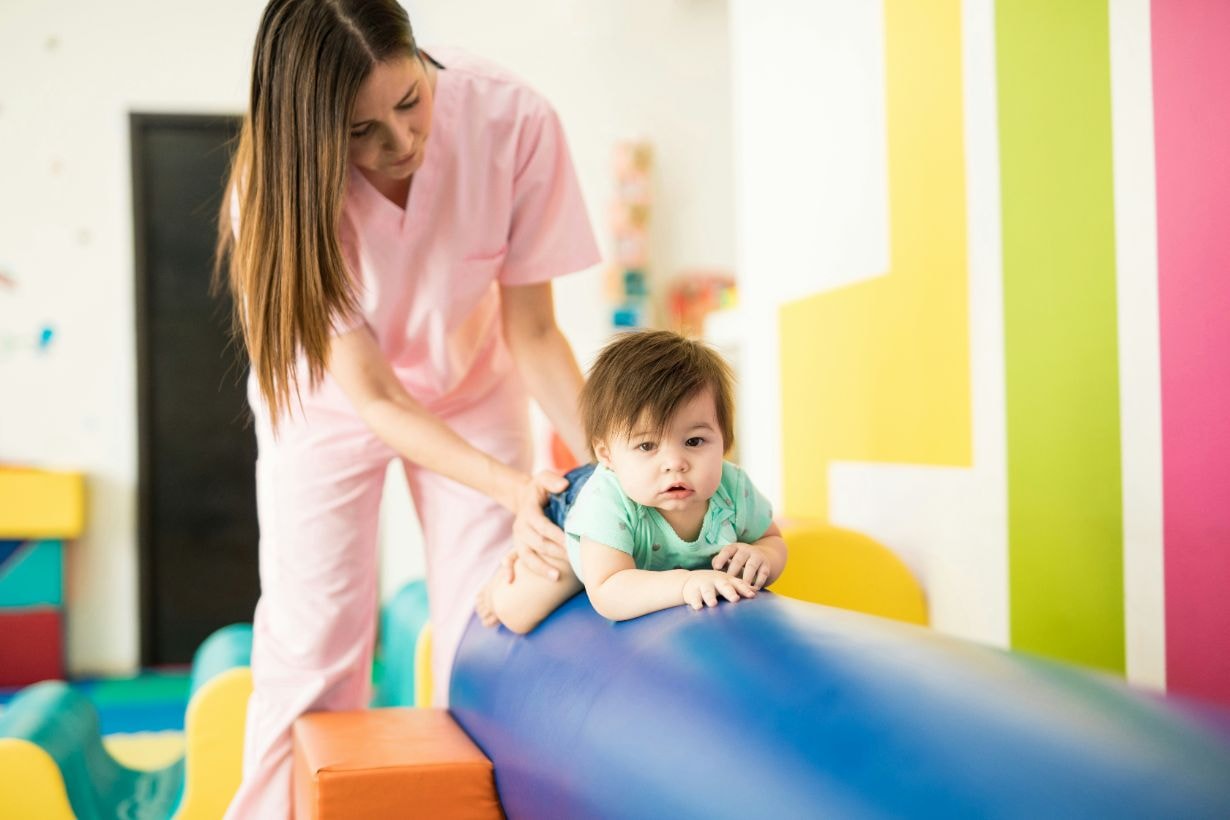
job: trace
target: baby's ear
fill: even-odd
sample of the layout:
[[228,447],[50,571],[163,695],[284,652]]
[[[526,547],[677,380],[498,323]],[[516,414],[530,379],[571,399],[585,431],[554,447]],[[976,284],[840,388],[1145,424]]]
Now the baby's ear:
[[605,441],[595,440],[592,444],[593,452],[600,463],[609,469],[611,465],[610,455],[610,451]]

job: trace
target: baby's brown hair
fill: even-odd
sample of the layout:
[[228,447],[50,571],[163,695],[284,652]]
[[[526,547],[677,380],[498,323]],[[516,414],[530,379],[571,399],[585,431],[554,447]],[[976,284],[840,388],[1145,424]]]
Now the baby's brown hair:
[[644,422],[659,437],[678,409],[702,391],[708,389],[713,395],[718,425],[723,438],[724,452],[728,452],[734,443],[732,386],[733,378],[730,367],[718,353],[706,344],[668,331],[635,331],[619,335],[602,350],[592,367],[580,398],[580,412],[590,442],[608,441],[612,435],[629,436],[638,422]]

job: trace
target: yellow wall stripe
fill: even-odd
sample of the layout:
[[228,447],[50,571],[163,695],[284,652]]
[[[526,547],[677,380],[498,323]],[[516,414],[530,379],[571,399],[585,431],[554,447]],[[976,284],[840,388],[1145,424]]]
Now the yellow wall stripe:
[[888,275],[789,303],[781,308],[784,492],[786,512],[791,516],[828,518],[828,467],[833,461],[850,460],[968,466],[972,460],[966,206],[961,49],[961,5],[957,0],[929,3],[888,0],[885,4],[886,97],[891,259]]

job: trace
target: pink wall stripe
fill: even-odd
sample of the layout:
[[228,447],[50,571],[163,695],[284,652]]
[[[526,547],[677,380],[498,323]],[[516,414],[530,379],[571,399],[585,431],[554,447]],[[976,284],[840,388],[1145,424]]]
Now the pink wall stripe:
[[1167,677],[1169,690],[1230,703],[1230,91],[1230,3],[1225,0],[1153,0],[1152,21],[1157,191],[1159,290],[1161,360]]

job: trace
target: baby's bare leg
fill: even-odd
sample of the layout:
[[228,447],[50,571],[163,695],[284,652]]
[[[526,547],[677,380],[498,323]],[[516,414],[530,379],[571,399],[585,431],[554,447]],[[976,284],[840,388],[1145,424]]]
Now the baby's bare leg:
[[544,557],[545,560],[561,573],[559,579],[554,581],[539,575],[523,567],[515,566],[514,580],[507,583],[503,571],[496,574],[480,594],[477,607],[482,618],[485,607],[494,614],[495,618],[513,632],[525,634],[531,631],[552,612],[583,588],[566,559]]

